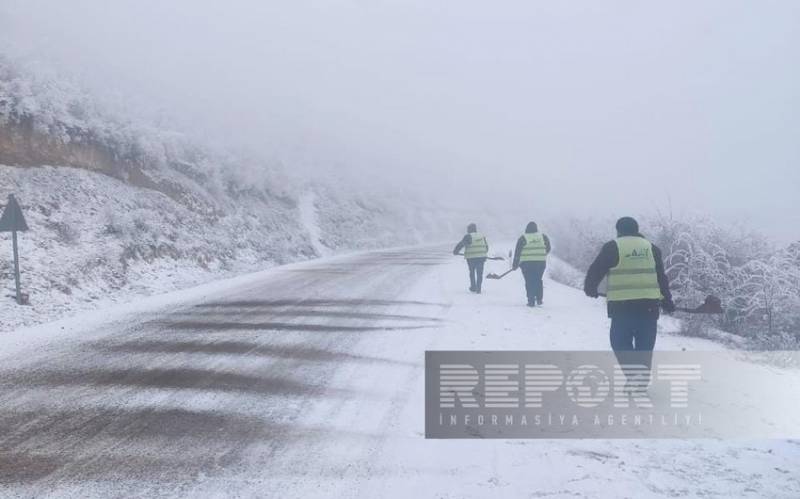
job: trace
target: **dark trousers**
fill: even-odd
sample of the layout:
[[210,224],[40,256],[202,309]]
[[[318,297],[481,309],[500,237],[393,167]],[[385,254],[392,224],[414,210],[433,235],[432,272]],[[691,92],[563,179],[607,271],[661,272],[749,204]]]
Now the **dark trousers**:
[[655,345],[657,330],[657,322],[658,316],[644,312],[642,313],[617,313],[612,316],[610,332],[610,344],[620,364],[644,365],[649,372],[651,367],[653,350]]
[[521,262],[519,265],[524,277],[528,303],[530,304],[537,303],[541,304],[543,299],[543,276],[546,266],[546,262],[542,261],[530,261],[528,262]]
[[479,291],[480,292],[483,278],[484,265],[487,257],[481,257],[479,258],[471,258],[467,259],[470,281],[470,290]]

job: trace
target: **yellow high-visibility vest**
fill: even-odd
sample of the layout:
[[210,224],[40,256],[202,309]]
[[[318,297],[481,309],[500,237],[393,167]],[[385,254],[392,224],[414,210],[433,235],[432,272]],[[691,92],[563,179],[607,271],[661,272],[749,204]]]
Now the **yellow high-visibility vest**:
[[469,233],[471,240],[470,244],[466,245],[464,251],[464,255],[466,259],[485,257],[488,255],[488,244],[486,238],[482,234],[475,232]]
[[620,301],[642,299],[661,299],[662,297],[658,282],[652,244],[646,238],[635,236],[623,236],[615,240],[619,254],[619,263],[608,271],[607,301]]
[[543,234],[538,232],[533,233],[524,233],[525,243],[522,249],[519,262],[534,261],[546,261],[547,251]]

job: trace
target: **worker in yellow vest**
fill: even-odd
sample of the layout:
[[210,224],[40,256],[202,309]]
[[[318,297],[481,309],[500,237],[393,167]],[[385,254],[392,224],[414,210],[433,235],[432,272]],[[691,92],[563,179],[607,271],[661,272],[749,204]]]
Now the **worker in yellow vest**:
[[467,233],[456,246],[453,251],[453,254],[459,254],[462,249],[464,250],[464,256],[467,262],[470,280],[470,291],[475,293],[480,294],[482,285],[484,265],[488,255],[488,242],[485,236],[477,231],[476,223],[470,223],[467,227]]
[[512,267],[515,270],[520,267],[524,276],[527,299],[527,303],[529,307],[541,306],[543,302],[543,276],[546,266],[546,260],[551,248],[550,241],[547,235],[539,232],[536,222],[528,222],[524,234],[519,238],[516,245]]
[[[617,238],[605,244],[587,272],[584,287],[586,296],[599,297],[598,286],[607,275],[607,312],[611,319],[610,344],[621,364],[645,365],[649,373],[656,336],[660,306],[669,314],[675,310],[665,272],[660,249],[641,235],[637,221],[630,217],[622,217],[616,223]],[[639,382],[638,388],[646,387],[649,382],[649,374]]]

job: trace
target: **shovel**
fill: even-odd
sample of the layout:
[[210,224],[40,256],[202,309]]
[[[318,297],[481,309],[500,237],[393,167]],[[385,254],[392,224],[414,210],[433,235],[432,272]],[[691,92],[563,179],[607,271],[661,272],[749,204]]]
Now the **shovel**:
[[676,311],[679,311],[687,313],[702,314],[722,314],[723,310],[721,304],[721,300],[717,297],[712,295],[708,295],[702,304],[695,308],[676,307]]
[[502,278],[506,275],[515,270],[516,269],[511,269],[499,275],[495,273],[490,273],[485,276],[488,279],[496,279],[498,280]]
[[[721,305],[721,300],[717,297],[713,295],[708,295],[702,304],[694,308],[676,307],[675,311],[694,314],[721,314],[724,312]],[[598,293],[599,296],[607,296],[603,293]]]
[[[505,259],[501,256],[496,256],[494,257],[487,257],[488,260],[497,260],[504,261]],[[457,253],[454,255],[463,256],[465,255],[462,253]]]

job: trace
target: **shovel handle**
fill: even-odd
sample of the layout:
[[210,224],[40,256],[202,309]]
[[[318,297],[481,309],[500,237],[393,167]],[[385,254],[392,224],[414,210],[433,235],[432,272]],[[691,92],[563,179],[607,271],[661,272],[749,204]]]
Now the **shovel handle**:
[[[704,310],[702,305],[696,308],[678,307],[675,308],[675,311],[680,312],[694,314],[720,314],[724,312],[721,309],[717,310]],[[604,293],[598,293],[598,296],[604,297],[608,296]],[[708,302],[711,296],[706,298],[706,302]]]
[[[489,260],[500,260],[504,261],[505,260],[504,257],[498,256],[494,256],[496,257],[485,257]],[[458,256],[464,256],[464,253],[456,253],[453,255]]]

